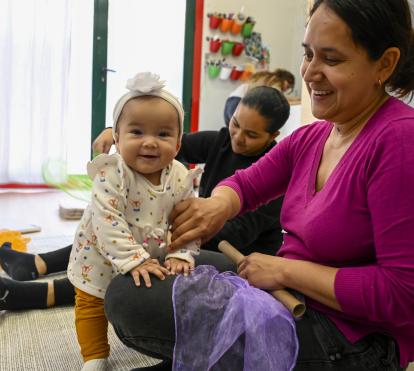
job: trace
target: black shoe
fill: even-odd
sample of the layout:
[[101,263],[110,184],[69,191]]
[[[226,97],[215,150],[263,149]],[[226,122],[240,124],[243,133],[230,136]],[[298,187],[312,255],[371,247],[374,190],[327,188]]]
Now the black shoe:
[[151,366],[136,368],[135,368],[129,371],[171,371],[172,369],[172,361],[170,360],[162,360],[161,362],[155,365]]

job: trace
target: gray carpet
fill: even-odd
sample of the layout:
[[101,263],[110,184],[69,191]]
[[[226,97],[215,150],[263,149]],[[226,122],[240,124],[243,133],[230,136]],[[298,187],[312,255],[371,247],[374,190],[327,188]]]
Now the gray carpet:
[[[9,312],[0,310],[0,371],[21,371],[25,370],[38,371],[62,371],[67,370],[74,371],[81,370],[82,362],[76,337],[74,325],[74,312],[73,307],[62,307],[43,310],[19,311]],[[110,328],[109,339],[111,347],[110,364],[110,369],[116,371],[125,371],[135,367],[149,366],[159,362],[128,348],[119,341],[112,328]]]

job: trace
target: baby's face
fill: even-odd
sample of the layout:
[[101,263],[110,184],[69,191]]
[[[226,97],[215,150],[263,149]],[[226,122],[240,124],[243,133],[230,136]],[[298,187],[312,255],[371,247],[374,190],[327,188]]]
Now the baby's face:
[[178,114],[175,108],[169,103],[163,99],[158,97],[141,97],[132,99],[125,104],[118,122],[118,135],[116,141],[119,152],[127,165],[144,176],[152,183],[156,185],[160,185],[160,178],[162,170],[169,165],[176,155],[180,147]]

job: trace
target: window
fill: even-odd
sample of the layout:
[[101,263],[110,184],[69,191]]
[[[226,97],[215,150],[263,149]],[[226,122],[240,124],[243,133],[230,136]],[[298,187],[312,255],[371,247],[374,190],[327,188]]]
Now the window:
[[[66,162],[69,158],[75,162],[85,163],[85,156],[82,157],[82,142],[91,140],[86,137],[90,131],[90,112],[92,49],[93,1],[79,0],[0,0],[0,75],[2,79],[0,86],[0,164],[0,183],[15,182],[42,183],[41,168],[43,163],[51,158]],[[85,155],[89,158],[89,143]]]

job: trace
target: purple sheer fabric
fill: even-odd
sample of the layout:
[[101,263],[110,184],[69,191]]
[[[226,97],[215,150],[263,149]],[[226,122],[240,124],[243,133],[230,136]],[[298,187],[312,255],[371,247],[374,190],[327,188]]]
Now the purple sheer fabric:
[[298,351],[298,343],[296,335],[294,319],[285,307],[264,291],[252,287],[243,279],[230,272],[219,273],[213,266],[197,266],[193,273],[187,277],[180,275],[175,281],[173,289],[173,300],[175,316],[176,334],[173,365],[173,371],[258,371],[279,371],[292,370],[295,364]]

